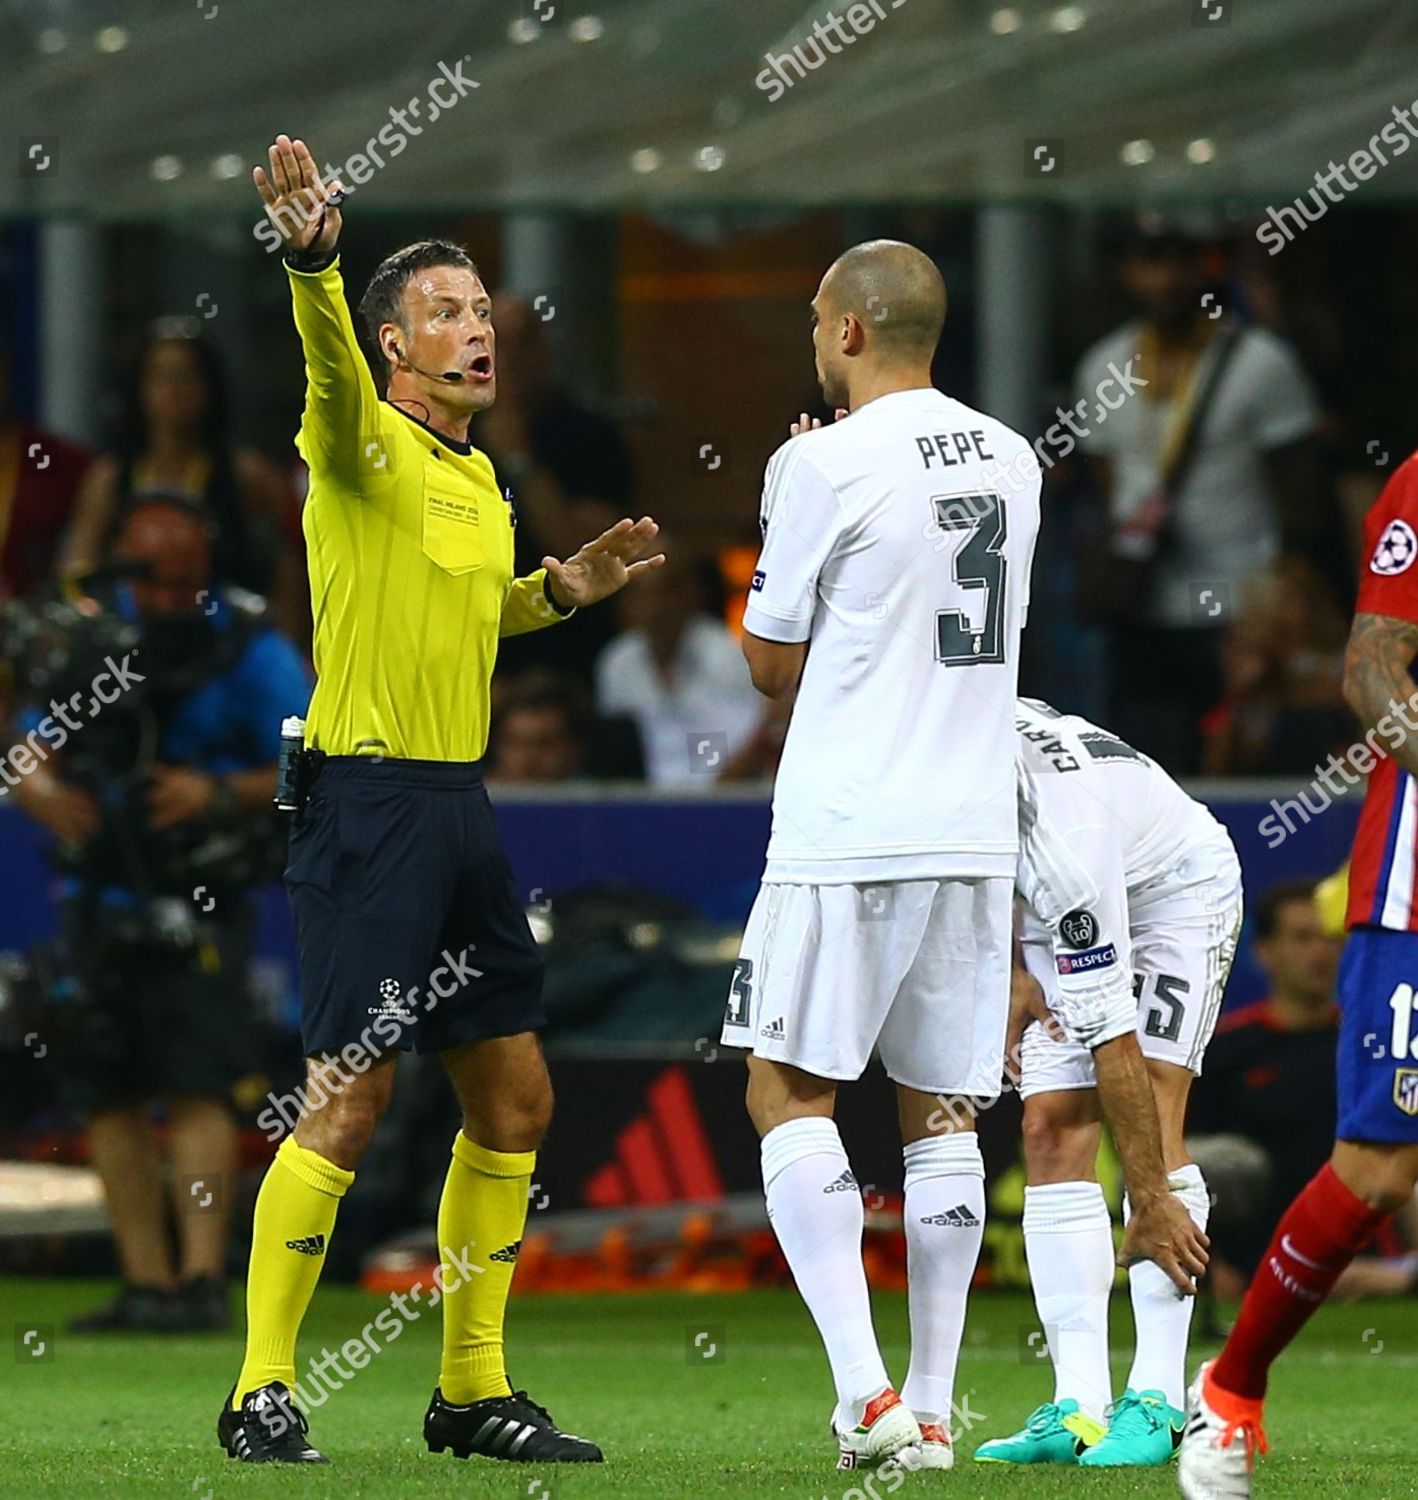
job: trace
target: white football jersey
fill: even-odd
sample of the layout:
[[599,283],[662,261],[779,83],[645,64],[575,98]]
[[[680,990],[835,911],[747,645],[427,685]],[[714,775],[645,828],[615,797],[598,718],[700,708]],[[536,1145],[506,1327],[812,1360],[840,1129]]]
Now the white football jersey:
[[1017,703],[1022,796],[1034,798],[1040,824],[1048,830],[1048,840],[1026,841],[1019,884],[1034,913],[1050,921],[1079,904],[1068,883],[1082,874],[1095,888],[1103,911],[1121,913],[1121,922],[1102,922],[1111,938],[1126,933],[1128,920],[1169,902],[1184,901],[1202,891],[1240,881],[1239,862],[1227,831],[1204,806],[1190,797],[1157,763],[1105,730],[1076,715],[1062,714],[1035,699]]
[[1003,423],[929,388],[881,396],[840,421],[789,439],[767,464],[762,509],[764,544],[743,620],[747,631],[765,640],[810,644],[776,782],[765,881],[832,885],[934,877],[1014,876],[1018,835],[1015,709],[1018,655],[1039,516],[1040,467],[1026,440]]

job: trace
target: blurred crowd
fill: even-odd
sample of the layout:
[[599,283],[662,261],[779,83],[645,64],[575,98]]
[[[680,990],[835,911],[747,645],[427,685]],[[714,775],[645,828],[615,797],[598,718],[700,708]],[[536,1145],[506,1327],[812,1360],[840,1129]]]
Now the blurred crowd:
[[[1085,350],[1073,374],[1074,414],[1063,446],[1044,444],[1047,526],[1036,571],[1052,581],[1035,589],[1037,619],[1052,598],[1050,681],[1038,682],[1038,652],[1024,662],[1024,688],[1075,701],[1058,680],[1061,648],[1088,663],[1094,701],[1077,704],[1176,773],[1221,776],[1304,775],[1353,733],[1340,685],[1359,520],[1383,473],[1338,473],[1323,380],[1309,369],[1275,287],[1207,225],[1135,223],[1111,263],[1133,314]],[[726,532],[716,543],[711,522],[693,546],[666,538],[672,565],[569,629],[505,641],[497,677],[489,774],[505,784],[605,777],[682,788],[772,776],[783,734],[782,711],[755,698],[737,643],[739,611],[754,563],[753,539]],[[179,500],[209,518],[214,581],[266,600],[269,619],[305,654],[311,634],[300,517],[305,478],[295,454],[259,454],[232,441],[232,400],[220,357],[197,321],[166,318],[150,327],[127,379],[109,443],[95,454],[22,421],[9,397],[12,375],[0,346],[0,600],[28,597],[108,567],[126,510],[156,496]],[[564,381],[544,323],[513,296],[498,296],[499,399],[472,430],[516,501],[518,570],[534,569],[547,552],[566,555],[619,516],[656,508],[640,484],[622,426]],[[2,690],[11,709],[26,693],[12,673]]]

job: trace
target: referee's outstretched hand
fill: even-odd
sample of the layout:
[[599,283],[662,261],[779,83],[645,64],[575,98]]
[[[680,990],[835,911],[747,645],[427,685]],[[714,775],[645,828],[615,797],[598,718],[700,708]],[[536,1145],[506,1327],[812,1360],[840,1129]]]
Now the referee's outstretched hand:
[[338,205],[344,196],[338,181],[323,182],[312,154],[304,142],[280,133],[268,150],[269,172],[258,166],[253,169],[253,179],[269,218],[290,250],[319,254],[334,250],[343,223]]
[[622,519],[567,560],[560,561],[550,556],[543,558],[555,601],[565,607],[581,607],[595,603],[620,590],[638,573],[661,566],[666,561],[663,553],[644,556],[660,530],[658,524],[647,516],[636,522]]

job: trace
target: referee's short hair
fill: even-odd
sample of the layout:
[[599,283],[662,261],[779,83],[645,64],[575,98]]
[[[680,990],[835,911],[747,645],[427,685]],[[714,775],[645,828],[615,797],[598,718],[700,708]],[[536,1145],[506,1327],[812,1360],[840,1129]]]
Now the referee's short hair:
[[396,323],[407,332],[403,319],[403,293],[410,278],[420,271],[436,267],[453,266],[468,270],[480,277],[478,266],[462,246],[448,240],[432,239],[412,243],[386,257],[375,270],[360,301],[358,309],[368,341],[377,354],[379,329],[386,323]]

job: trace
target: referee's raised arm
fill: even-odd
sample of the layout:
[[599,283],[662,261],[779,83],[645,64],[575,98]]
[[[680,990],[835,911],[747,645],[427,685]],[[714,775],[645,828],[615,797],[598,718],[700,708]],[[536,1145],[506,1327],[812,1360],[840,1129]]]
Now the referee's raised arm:
[[279,134],[268,150],[269,169],[253,168],[253,179],[269,218],[286,245],[285,262],[290,276],[294,316],[305,356],[307,387],[301,447],[308,464],[320,464],[353,487],[377,477],[377,468],[367,461],[356,436],[370,442],[379,431],[378,394],[361,350],[344,292],[337,259],[337,245],[342,226],[340,183],[322,181],[314,159],[304,141]]
[[397,1053],[411,1049],[440,1056],[463,1110],[437,1217],[445,1270],[443,1358],[423,1429],[430,1450],[524,1462],[600,1462],[597,1445],[558,1428],[545,1409],[510,1387],[503,1352],[503,1317],[553,1093],[539,1043],[543,967],[482,778],[499,638],[554,624],[663,563],[653,518],[624,519],[568,557],[516,578],[515,512],[490,460],[470,439],[471,418],[496,400],[497,352],[492,299],[468,250],[446,239],[422,239],[392,251],[376,268],[357,305],[363,331],[377,351],[376,373],[365,362],[334,256],[341,225],[337,181],[323,182],[304,143],[279,135],[254,182],[283,241],[307,369],[307,400],[297,444],[311,471],[302,522],[310,578],[316,684],[304,717],[304,786],[293,812],[286,880],[295,924],[307,1093],[259,1193],[253,1224],[245,1360],[218,1423],[229,1455],[247,1462],[322,1462],[296,1406],[295,1339],[344,1195],[390,1097]]

